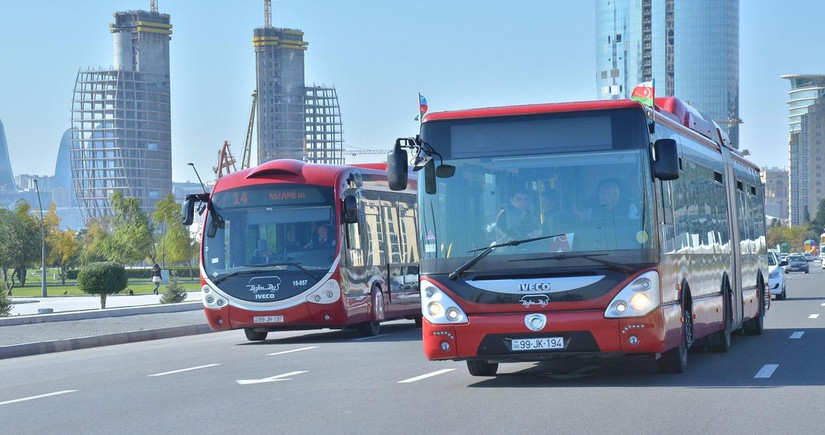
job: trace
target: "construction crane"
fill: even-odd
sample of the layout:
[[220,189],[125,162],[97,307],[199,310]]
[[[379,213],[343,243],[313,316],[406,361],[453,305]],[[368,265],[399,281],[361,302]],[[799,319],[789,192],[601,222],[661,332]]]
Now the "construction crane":
[[154,13],[158,13],[158,7],[157,0],[150,0],[150,12]]
[[271,0],[264,0],[264,28],[271,28]]
[[244,150],[242,158],[241,167],[242,170],[250,167],[251,159],[251,153],[252,139],[254,123],[254,118],[256,109],[257,99],[257,89],[252,94],[252,104],[249,117],[247,133],[244,146]]
[[219,153],[218,167],[213,167],[213,170],[216,175],[216,179],[220,179],[224,176],[236,171],[235,163],[236,162],[230,151],[230,142],[225,141]]

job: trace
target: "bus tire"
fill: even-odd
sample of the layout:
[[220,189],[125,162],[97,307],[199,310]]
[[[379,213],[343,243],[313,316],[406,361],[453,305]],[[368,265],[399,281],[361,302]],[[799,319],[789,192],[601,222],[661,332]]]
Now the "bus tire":
[[667,373],[682,373],[687,369],[688,351],[692,342],[692,317],[691,313],[683,303],[682,306],[683,319],[682,326],[682,341],[678,346],[663,353],[658,361],[658,365],[660,372]]
[[764,290],[764,285],[760,284],[758,292],[759,307],[757,315],[753,318],[744,323],[743,331],[747,335],[762,335],[764,327],[764,315],[765,311]]
[[377,287],[373,287],[371,294],[371,307],[370,320],[362,323],[358,325],[359,332],[361,336],[366,337],[375,336],[379,334],[380,330],[380,322],[385,319],[384,302],[382,292]]
[[266,331],[261,332],[255,331],[251,328],[245,328],[244,330],[247,340],[252,341],[262,341],[267,338],[268,332]]
[[723,325],[723,329],[715,334],[712,339],[712,345],[709,346],[711,351],[723,353],[729,352],[731,346],[732,324],[732,306],[733,302],[732,297],[732,293],[727,282],[724,285],[722,293],[723,297],[723,308],[724,314]]
[[491,363],[486,360],[480,359],[474,360],[467,360],[467,365],[469,373],[473,376],[495,376],[497,372],[498,367],[498,363]]

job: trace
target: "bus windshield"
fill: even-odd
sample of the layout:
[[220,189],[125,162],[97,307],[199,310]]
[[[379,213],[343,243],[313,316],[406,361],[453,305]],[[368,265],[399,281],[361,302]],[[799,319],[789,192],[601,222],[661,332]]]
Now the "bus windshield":
[[557,234],[559,236],[495,250],[489,255],[504,255],[515,252],[532,254],[557,252],[635,250],[652,248],[654,242],[650,206],[643,180],[647,177],[641,150],[629,151],[609,151],[551,156],[505,157],[490,159],[466,159],[450,161],[456,168],[456,176],[439,180],[437,195],[421,195],[421,207],[423,219],[424,258],[444,258],[472,256],[472,252],[496,244]]
[[216,193],[212,197],[204,232],[203,263],[206,274],[214,281],[245,273],[257,273],[263,271],[290,270],[313,281],[320,280],[332,266],[337,250],[337,225],[334,212],[333,189],[329,187],[281,184],[243,187]]

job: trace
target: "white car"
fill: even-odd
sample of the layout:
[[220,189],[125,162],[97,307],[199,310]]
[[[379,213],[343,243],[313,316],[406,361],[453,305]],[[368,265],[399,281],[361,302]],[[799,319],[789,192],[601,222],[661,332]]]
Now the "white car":
[[782,300],[786,299],[786,290],[784,266],[788,263],[784,260],[780,261],[777,252],[770,250],[772,251],[768,251],[769,275],[769,286],[771,295],[775,295],[777,300]]

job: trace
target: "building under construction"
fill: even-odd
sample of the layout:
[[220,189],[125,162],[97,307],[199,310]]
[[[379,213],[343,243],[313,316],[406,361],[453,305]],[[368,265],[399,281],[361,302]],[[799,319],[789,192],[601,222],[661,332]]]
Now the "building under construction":
[[265,1],[265,26],[254,30],[253,43],[256,55],[256,62],[258,141],[258,165],[274,159],[289,158],[316,163],[344,163],[341,121],[336,89],[305,85],[304,68],[304,54],[308,46],[301,30],[271,27],[270,1]]
[[76,79],[72,108],[72,125],[73,129],[71,155],[72,182],[77,200],[85,220],[103,217],[112,213],[110,198],[115,191],[121,191],[125,197],[139,197],[142,209],[150,213],[154,211],[156,203],[172,191],[169,43],[172,31],[169,14],[157,13],[156,2],[152,2],[151,11],[116,12],[110,30],[114,38],[114,68],[79,71]]

